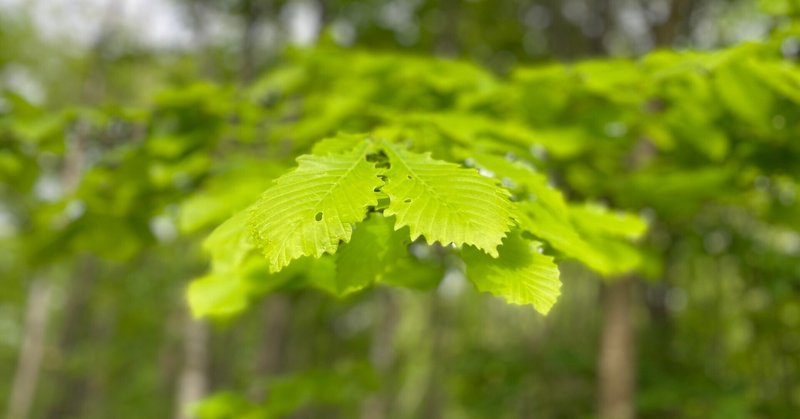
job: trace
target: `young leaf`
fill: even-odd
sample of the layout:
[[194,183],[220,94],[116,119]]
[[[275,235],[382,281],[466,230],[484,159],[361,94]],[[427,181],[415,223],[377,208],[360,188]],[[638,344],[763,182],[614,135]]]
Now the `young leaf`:
[[444,246],[452,243],[456,245],[471,244],[497,258],[497,247],[509,229],[512,207],[508,192],[493,180],[482,176],[476,170],[463,168],[455,164],[432,159],[429,154],[417,154],[387,142],[382,142],[382,148],[389,158],[390,167],[386,174],[388,183],[381,189],[391,198],[388,206],[384,211],[384,215],[397,215],[396,229],[409,225],[412,240],[423,235],[428,243],[439,242]]
[[262,250],[269,263],[270,270],[274,272],[281,270],[293,260],[303,256],[319,257],[324,253],[335,253],[340,241],[346,242],[350,240],[354,224],[364,219],[368,207],[378,204],[375,189],[383,184],[379,176],[380,170],[366,160],[369,144],[365,142],[353,150],[343,154],[323,156],[306,155],[298,158],[299,166],[293,171],[277,179],[274,186],[268,189],[253,206],[250,213],[250,224],[256,243]]
[[647,230],[648,226],[644,219],[631,213],[616,211],[611,211],[601,205],[593,203],[587,203],[582,205],[575,205],[570,207],[570,215],[576,225],[584,230],[606,235],[634,240],[639,239]]
[[372,284],[387,268],[391,261],[386,259],[393,247],[399,247],[405,251],[404,237],[398,232],[393,230],[391,220],[378,214],[373,215],[356,227],[350,242],[340,248],[336,255],[337,268],[335,280],[337,291],[341,295],[359,290]]
[[606,274],[613,272],[613,268],[604,252],[589,245],[576,228],[570,217],[570,208],[561,192],[549,186],[546,177],[519,162],[512,162],[503,157],[480,153],[473,153],[476,165],[491,171],[498,177],[509,181],[516,186],[513,190],[523,191],[529,199],[517,202],[517,211],[514,215],[520,228],[547,242],[554,248],[569,257],[575,258],[594,270]]
[[536,243],[522,237],[518,230],[506,236],[499,250],[499,259],[493,259],[472,248],[465,248],[462,253],[466,266],[466,275],[478,290],[496,295],[513,304],[532,304],[536,310],[543,314],[547,314],[560,294],[559,270],[551,257],[539,254]]
[[187,299],[193,315],[198,318],[212,315],[222,317],[230,316],[245,310],[249,302],[249,294],[246,283],[239,278],[210,273],[191,282],[187,291]]
[[575,228],[568,218],[568,213],[561,214],[553,211],[552,208],[537,202],[524,201],[519,203],[518,221],[520,228],[547,242],[551,246],[568,257],[576,259],[592,269],[605,274],[611,270],[602,252],[590,246]]
[[400,287],[421,290],[431,290],[438,286],[445,275],[445,268],[443,263],[438,263],[434,260],[419,260],[408,253],[407,249],[402,249],[407,251],[391,263],[379,279],[380,283],[396,287]]
[[248,256],[254,249],[252,238],[247,232],[247,225],[249,213],[249,208],[237,213],[221,224],[203,241],[203,249],[211,255],[213,271],[227,273],[235,271],[241,268]]
[[419,260],[410,254],[408,247],[411,242],[406,228],[394,230],[394,219],[373,213],[368,219],[356,226],[350,242],[340,247],[335,256],[336,260],[335,293],[339,295],[345,295],[368,286],[377,281],[389,285],[419,289],[429,289],[435,286],[444,275],[441,265],[428,261]]
[[211,272],[204,276],[193,280],[186,292],[190,308],[195,317],[213,316],[218,317],[230,317],[245,310],[254,297],[279,288],[296,276],[306,276],[315,266],[306,259],[293,264],[290,269],[285,269],[275,275],[267,272],[266,262],[256,251],[247,225],[249,210],[244,210],[236,214],[215,229],[204,241],[203,247],[211,258]]
[[356,134],[349,134],[339,133],[332,137],[325,138],[315,143],[315,144],[312,148],[312,154],[319,155],[335,154],[347,152],[357,147],[364,142],[364,135]]

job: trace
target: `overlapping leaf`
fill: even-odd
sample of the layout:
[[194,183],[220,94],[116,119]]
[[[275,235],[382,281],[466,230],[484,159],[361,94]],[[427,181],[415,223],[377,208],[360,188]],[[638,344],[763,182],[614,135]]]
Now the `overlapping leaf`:
[[506,236],[499,250],[499,258],[493,259],[472,248],[465,248],[462,253],[466,266],[467,278],[480,290],[501,297],[511,304],[530,304],[542,314],[547,314],[560,294],[559,270],[551,257],[539,253],[536,243],[524,238],[518,230]]
[[254,244],[248,226],[249,210],[244,210],[235,215],[215,229],[205,241],[203,247],[211,256],[211,271],[206,275],[196,279],[190,284],[187,295],[190,307],[194,316],[199,317],[211,316],[228,317],[244,311],[253,299],[274,290],[301,284],[338,294],[335,284],[333,259],[304,257],[277,273],[269,273],[267,263],[257,250]]
[[336,288],[339,293],[344,294],[364,288],[380,278],[392,262],[389,257],[395,259],[406,251],[408,237],[397,231],[393,230],[391,220],[374,213],[371,217],[357,226],[350,242],[340,248],[336,255],[337,268],[336,277]]
[[495,176],[512,185],[512,189],[528,199],[518,202],[515,218],[522,229],[545,241],[565,256],[576,259],[592,269],[604,275],[613,275],[636,269],[641,259],[629,241],[640,237],[646,231],[647,225],[638,217],[632,214],[621,212],[613,212],[594,204],[574,205],[567,202],[561,192],[549,186],[546,177],[520,162],[511,161],[503,157],[480,153],[473,153],[473,159],[479,167],[492,171]]
[[270,271],[279,271],[293,260],[303,256],[319,257],[324,253],[335,253],[340,241],[349,242],[354,224],[364,219],[368,207],[378,204],[375,189],[384,183],[379,177],[380,171],[374,164],[366,160],[369,144],[365,142],[347,153],[323,156],[308,155],[298,158],[299,166],[293,171],[277,179],[274,186],[268,189],[253,206],[250,213],[250,225],[254,232],[255,241],[268,260]]
[[455,164],[432,159],[429,154],[421,154],[410,152],[399,146],[384,141],[381,146],[389,158],[390,168],[386,174],[388,181],[382,189],[391,199],[383,214],[397,216],[396,228],[409,226],[412,240],[424,235],[428,243],[438,242],[444,245],[471,244],[493,256],[497,256],[497,247],[509,229],[512,207],[508,192],[493,180],[482,176],[476,170],[463,168]]

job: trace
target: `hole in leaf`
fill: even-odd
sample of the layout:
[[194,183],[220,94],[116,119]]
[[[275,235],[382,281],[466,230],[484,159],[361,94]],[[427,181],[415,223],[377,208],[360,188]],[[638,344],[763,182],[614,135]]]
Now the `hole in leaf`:
[[377,152],[379,153],[373,153],[366,156],[366,159],[368,162],[375,163],[375,167],[380,168],[389,168],[390,166],[387,155],[382,151]]
[[322,212],[318,212],[315,216],[315,220],[317,221],[321,221],[323,218],[323,214]]
[[407,204],[412,202],[412,200],[410,199],[406,199],[405,198],[404,203],[408,203]]

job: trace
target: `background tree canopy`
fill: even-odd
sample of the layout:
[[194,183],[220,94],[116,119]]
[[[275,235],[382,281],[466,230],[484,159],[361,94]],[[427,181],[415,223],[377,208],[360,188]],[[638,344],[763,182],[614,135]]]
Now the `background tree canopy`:
[[367,0],[125,0],[0,0],[0,386],[0,410],[9,418],[365,418],[788,418],[800,411],[800,8],[798,0]]

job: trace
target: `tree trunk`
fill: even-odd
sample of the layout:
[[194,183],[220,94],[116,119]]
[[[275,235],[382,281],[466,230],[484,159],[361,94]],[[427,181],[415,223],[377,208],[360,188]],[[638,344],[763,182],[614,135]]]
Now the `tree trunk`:
[[[57,348],[61,359],[68,360],[73,358],[80,349],[80,343],[90,339],[90,331],[86,326],[92,322],[93,315],[91,305],[91,293],[97,278],[96,261],[88,256],[80,258],[75,269],[75,273],[68,284],[64,307],[61,313],[61,330]],[[55,400],[48,410],[47,417],[57,419],[68,417],[81,417],[87,400],[89,381],[85,370],[76,371],[67,361],[56,373],[51,379],[57,382],[60,390]]]
[[[256,377],[265,377],[281,373],[285,370],[287,341],[289,336],[292,302],[288,296],[277,293],[266,297],[262,306],[262,313],[263,324],[260,348],[253,370]],[[250,399],[257,401],[263,400],[266,394],[265,380],[258,380],[249,391]]]
[[429,311],[429,326],[431,331],[429,335],[432,341],[431,348],[431,367],[429,373],[426,392],[420,407],[420,417],[428,419],[432,419],[441,418],[443,413],[443,403],[444,395],[442,391],[443,371],[442,361],[446,358],[445,349],[446,309],[445,305],[438,293],[432,293]]
[[593,24],[602,26],[600,30],[595,33],[591,33],[588,37],[588,48],[590,56],[603,56],[607,54],[607,49],[605,43],[605,35],[609,30],[613,20],[611,16],[612,12],[609,0],[596,0],[588,3],[591,15],[594,20]]
[[635,281],[630,278],[625,278],[606,286],[602,306],[604,315],[601,336],[598,371],[599,417],[603,419],[631,419],[635,417],[634,399],[635,395],[635,375],[636,367],[635,342],[633,318],[633,292]]
[[438,5],[441,12],[444,16],[444,21],[438,30],[436,37],[436,42],[435,49],[438,54],[448,57],[456,57],[460,52],[460,38],[459,34],[460,6],[458,0],[439,0]]
[[[396,301],[390,290],[381,289],[375,301],[378,308],[378,312],[382,314],[380,322],[374,326],[370,351],[370,360],[376,371],[383,375],[389,374],[395,362],[395,334],[399,319],[399,312]],[[389,391],[384,391],[380,394],[376,394],[368,398],[361,404],[361,419],[384,419],[390,414],[391,400],[390,396],[396,389],[389,388]]]
[[52,285],[40,278],[31,281],[24,321],[24,334],[17,367],[9,399],[7,419],[28,419],[30,415],[38,384],[45,347],[48,314],[51,303],[52,291]]
[[189,18],[189,26],[191,29],[194,46],[199,53],[198,61],[200,69],[200,74],[208,78],[213,79],[217,74],[217,68],[215,58],[212,53],[208,30],[209,23],[207,17],[206,2],[201,0],[189,0],[186,5],[186,13]]
[[655,42],[658,47],[668,47],[673,43],[685,26],[688,18],[689,18],[696,3],[701,3],[688,0],[671,0],[670,5],[669,15],[666,20],[653,27],[653,31]]
[[184,363],[178,380],[175,419],[187,419],[192,418],[190,407],[201,400],[207,394],[208,384],[209,358],[208,351],[210,333],[208,324],[192,318],[190,314],[186,313],[183,329],[184,337],[183,351],[184,355]]
[[[91,320],[91,311],[89,307],[91,293],[96,277],[96,261],[89,256],[84,255],[77,258],[72,277],[64,290],[66,295],[63,308],[60,314],[62,321],[57,346],[61,358],[68,359],[79,341],[86,339],[84,327]],[[58,381],[60,390],[47,412],[46,417],[60,418],[79,414],[86,395],[87,383],[85,378],[65,368],[61,368],[52,379]],[[62,169],[62,182],[65,195],[77,189],[82,179],[91,128],[89,124],[80,120],[73,129],[72,135],[68,135],[69,142]]]
[[241,52],[240,75],[242,82],[247,83],[253,80],[256,73],[257,37],[262,22],[264,18],[272,15],[271,11],[272,7],[272,1],[244,0],[242,7],[242,31],[240,43]]

